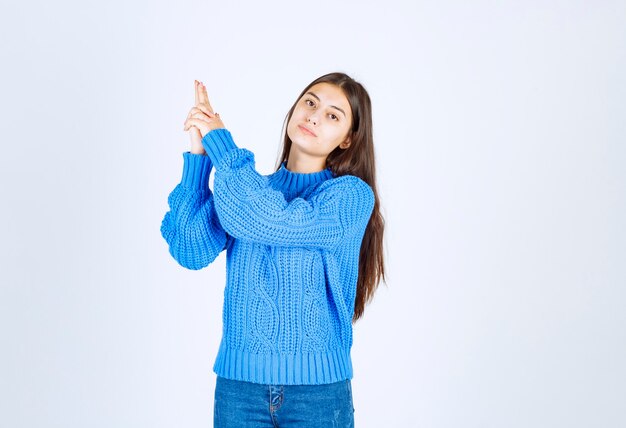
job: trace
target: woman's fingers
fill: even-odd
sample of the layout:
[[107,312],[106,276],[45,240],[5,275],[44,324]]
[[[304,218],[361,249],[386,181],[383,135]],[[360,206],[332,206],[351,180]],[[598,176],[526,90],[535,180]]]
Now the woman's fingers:
[[199,108],[207,114],[211,115],[215,114],[214,113],[213,109],[209,101],[207,92],[205,86],[200,81],[194,80],[195,90],[195,106]]
[[191,117],[185,121],[184,127],[184,131],[190,130],[189,129],[193,126],[195,126],[199,129],[207,125],[207,122],[199,118]]
[[193,115],[201,115],[197,117],[202,117],[204,114],[207,118],[211,118],[215,117],[215,113],[214,113],[207,108],[206,105],[200,104],[191,108],[191,109],[188,115],[188,118],[192,116]]
[[206,89],[206,88],[200,81],[199,88],[199,103],[195,103],[198,104],[202,104],[206,105],[206,106],[211,113],[213,113],[213,109],[209,101],[208,96]]
[[196,112],[200,111],[210,117],[214,117],[215,115],[215,113],[209,108],[211,107],[206,105],[206,104],[201,103],[195,106]]
[[189,129],[191,125],[205,124],[208,125],[213,122],[215,119],[219,120],[219,118],[214,115],[210,116],[207,115],[203,112],[194,107],[187,118],[184,124],[184,129],[185,131]]
[[195,92],[195,105],[189,112],[184,124],[184,131],[186,131],[193,127],[195,127],[202,132],[205,132],[216,127],[223,127],[223,123],[218,114],[214,113],[213,109],[209,101],[206,88],[200,81],[196,80],[194,82]]

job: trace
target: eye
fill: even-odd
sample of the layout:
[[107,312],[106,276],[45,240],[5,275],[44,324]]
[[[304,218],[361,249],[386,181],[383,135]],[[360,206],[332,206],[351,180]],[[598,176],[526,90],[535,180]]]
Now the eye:
[[[308,99],[306,99],[305,102],[308,106],[313,106],[314,104],[314,102],[312,100]],[[310,102],[311,104],[308,103]]]
[[333,120],[337,120],[339,119],[336,115],[331,113],[330,115]]

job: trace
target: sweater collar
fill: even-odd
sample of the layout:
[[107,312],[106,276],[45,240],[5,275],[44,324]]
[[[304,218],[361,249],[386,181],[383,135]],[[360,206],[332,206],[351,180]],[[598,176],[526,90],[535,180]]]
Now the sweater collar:
[[332,178],[332,171],[329,167],[321,171],[310,173],[299,173],[288,170],[286,166],[287,161],[283,161],[279,169],[271,175],[271,178],[277,187],[285,190],[294,191],[298,193],[310,186],[324,181],[328,179]]

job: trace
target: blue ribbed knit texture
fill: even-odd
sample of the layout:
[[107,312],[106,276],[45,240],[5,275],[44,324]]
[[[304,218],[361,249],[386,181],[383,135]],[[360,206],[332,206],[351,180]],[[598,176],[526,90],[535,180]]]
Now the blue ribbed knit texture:
[[[361,242],[374,206],[374,194],[369,185],[358,177],[349,175],[334,177],[329,169],[312,173],[297,173],[287,170],[285,161],[277,172],[263,176],[255,170],[254,154],[247,149],[237,147],[227,129],[221,128],[209,132],[201,141],[208,155],[196,155],[185,151],[182,179],[168,197],[169,210],[162,221],[161,232],[174,259],[187,269],[200,269],[207,266],[225,249],[227,270],[223,309],[223,335],[213,369],[216,374],[226,378],[265,384],[325,384],[353,378],[350,352],[352,345],[352,323]],[[209,189],[208,178],[213,167],[215,171],[213,190]]]

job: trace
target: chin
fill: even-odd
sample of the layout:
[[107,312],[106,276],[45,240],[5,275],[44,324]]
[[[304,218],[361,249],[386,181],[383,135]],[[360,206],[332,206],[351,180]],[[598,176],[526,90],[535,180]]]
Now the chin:
[[306,149],[310,147],[311,147],[311,145],[297,137],[295,139],[291,139],[292,143],[292,145],[294,145],[302,149]]

